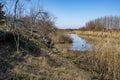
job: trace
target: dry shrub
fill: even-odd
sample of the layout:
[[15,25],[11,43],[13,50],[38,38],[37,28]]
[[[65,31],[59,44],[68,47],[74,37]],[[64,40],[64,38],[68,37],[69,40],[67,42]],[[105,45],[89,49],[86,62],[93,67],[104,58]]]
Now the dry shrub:
[[63,32],[65,31],[58,31],[57,29],[56,33],[51,34],[50,37],[53,41],[53,42],[58,43],[71,43],[72,41],[72,40],[68,34],[68,33]]

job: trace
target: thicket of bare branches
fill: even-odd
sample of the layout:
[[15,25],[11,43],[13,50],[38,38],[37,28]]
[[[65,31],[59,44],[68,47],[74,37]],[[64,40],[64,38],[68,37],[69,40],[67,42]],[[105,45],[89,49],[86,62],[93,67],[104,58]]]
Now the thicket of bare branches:
[[[13,0],[12,5],[13,8],[9,8],[7,3],[4,5],[6,6],[5,9],[6,14],[5,12],[6,17],[5,22],[6,20],[6,25],[8,28],[6,29],[8,29],[13,33],[15,37],[14,36],[15,40],[17,49],[18,52],[19,48],[19,35],[23,34],[24,35],[28,35],[34,37],[36,37],[38,40],[43,42],[46,43],[48,42],[51,43],[50,41],[51,41],[49,37],[49,34],[55,32],[56,28],[54,24],[56,23],[54,23],[55,21],[55,17],[52,16],[52,14],[51,16],[49,12],[45,11],[42,7],[38,6],[37,7],[31,6],[26,9],[25,9],[24,5],[24,1],[22,2],[19,1],[21,0]],[[25,10],[29,10],[30,11],[25,11]],[[11,0],[8,1],[11,2]]]
[[55,18],[52,16],[47,12],[40,8],[34,9],[36,8],[31,8],[30,10],[30,14],[25,16],[26,17],[20,18],[23,20],[26,27],[26,29],[30,31],[31,35],[35,33],[37,33],[42,37],[40,38],[44,38],[48,37],[48,35],[52,32],[54,32],[56,28],[54,24]]

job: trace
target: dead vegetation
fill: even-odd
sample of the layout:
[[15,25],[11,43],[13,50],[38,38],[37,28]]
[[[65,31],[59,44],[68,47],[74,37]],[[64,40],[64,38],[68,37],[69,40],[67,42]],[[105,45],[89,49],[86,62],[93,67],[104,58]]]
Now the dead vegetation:
[[[48,51],[50,50],[44,47],[46,46],[41,45],[38,43],[30,42],[32,41],[31,39],[27,40],[24,36],[24,39],[21,34],[20,39],[20,49],[18,54],[16,51],[16,47],[14,41],[14,37],[13,39],[12,33],[8,32],[6,32],[0,31],[0,79],[5,80],[14,79],[19,80],[23,79],[30,80],[50,80],[64,80],[62,79],[69,80],[88,80],[89,77],[88,76],[84,71],[80,70],[70,62],[68,61],[64,58],[57,54],[53,54],[55,53],[51,51]],[[25,43],[23,43],[24,40]],[[21,40],[22,38],[22,41]],[[26,45],[28,46],[25,46]]]

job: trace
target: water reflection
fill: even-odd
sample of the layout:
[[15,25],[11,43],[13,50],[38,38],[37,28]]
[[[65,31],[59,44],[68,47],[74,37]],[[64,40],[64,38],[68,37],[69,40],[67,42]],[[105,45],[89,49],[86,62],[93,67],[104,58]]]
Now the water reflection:
[[86,40],[81,38],[75,34],[70,34],[70,36],[73,40],[73,42],[70,47],[70,50],[83,51],[90,50],[91,48],[90,44],[88,44]]

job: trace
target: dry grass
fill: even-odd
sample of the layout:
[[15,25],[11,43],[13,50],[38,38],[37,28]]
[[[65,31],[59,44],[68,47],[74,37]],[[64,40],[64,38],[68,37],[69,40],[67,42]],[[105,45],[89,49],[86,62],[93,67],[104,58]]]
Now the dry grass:
[[91,71],[95,72],[94,71],[98,73],[98,77],[101,79],[105,79],[106,80],[106,79],[115,80],[119,80],[120,78],[120,67],[119,69],[120,65],[120,58],[119,60],[120,56],[120,50],[119,52],[120,48],[120,45],[117,44],[115,45],[109,42],[105,42],[107,43],[99,43],[96,45],[95,46],[93,51],[91,52],[89,52],[88,62],[91,66],[90,70],[91,68]]
[[[10,64],[14,63],[13,67],[11,69],[10,67],[12,66],[5,63],[1,65],[0,70],[3,71],[5,71],[1,69],[5,69],[5,68],[2,67],[6,67],[6,70],[7,70],[6,73],[2,72],[0,72],[0,79],[3,80],[7,79],[9,80],[13,79],[18,80],[25,80],[23,79],[28,80],[88,80],[88,74],[78,68],[73,64],[65,59],[66,58],[62,58],[60,55],[54,54],[41,52],[39,56],[36,57],[36,56],[31,55],[31,53],[27,53],[23,51],[20,51],[19,54],[16,54],[13,50],[12,52],[10,51],[8,52],[7,50],[6,52],[6,47],[4,46],[5,48],[0,49],[1,53],[0,51],[0,60],[2,57],[2,59],[7,61]],[[3,57],[1,56],[5,54],[3,53],[7,53],[5,55],[8,57]],[[11,47],[10,47],[8,48],[7,48],[9,51],[9,48],[11,49],[13,48]],[[4,74],[4,78],[3,76],[2,74]],[[8,67],[5,66],[7,65]],[[3,47],[2,45],[1,47]]]
[[84,71],[80,70],[64,59],[59,57],[60,56],[54,55],[50,55],[42,54],[41,56],[36,58],[31,56],[27,56],[24,63],[22,63],[22,66],[18,66],[14,68],[14,72],[18,73],[16,74],[22,74],[20,73],[31,76],[32,78],[35,77],[35,80],[39,80],[37,79],[43,80],[41,79],[48,80],[74,80],[72,79],[77,80],[87,80],[87,74],[86,74],[82,72]]
[[79,31],[73,31],[73,33],[75,33],[79,35],[90,36],[99,37],[104,38],[108,37],[106,38],[113,38],[117,39],[120,38],[120,32],[118,31],[81,31],[77,30]]
[[93,79],[104,80],[120,80],[120,41],[119,43],[120,39],[120,34],[119,34],[120,32],[100,32],[86,31],[82,32],[84,31],[74,31],[72,32],[76,33],[81,36],[87,40],[92,44],[93,44],[93,51],[86,52],[79,54],[81,53],[76,53],[77,55],[76,59],[77,60],[73,59],[76,64],[81,68],[91,72],[92,74]]

